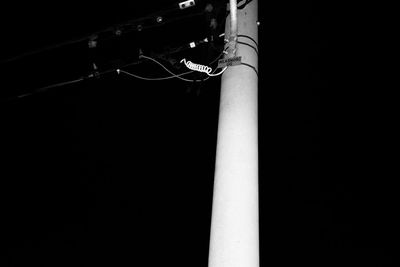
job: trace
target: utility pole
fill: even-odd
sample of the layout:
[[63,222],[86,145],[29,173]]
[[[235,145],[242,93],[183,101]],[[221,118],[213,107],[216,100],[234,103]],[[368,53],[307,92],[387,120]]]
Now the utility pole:
[[[237,11],[237,29],[238,39],[236,56],[241,56],[241,62],[249,65],[230,66],[223,74],[221,80],[221,89],[215,171],[209,255],[208,267],[259,267],[259,261],[258,169],[258,73],[258,54],[254,48],[239,43],[244,42],[256,46],[254,42],[258,42],[258,0],[253,0],[242,9]],[[230,15],[226,20],[225,37],[230,36]]]

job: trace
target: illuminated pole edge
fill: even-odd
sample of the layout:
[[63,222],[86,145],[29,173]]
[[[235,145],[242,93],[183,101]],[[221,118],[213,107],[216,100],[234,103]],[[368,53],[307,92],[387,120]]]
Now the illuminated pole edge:
[[[258,79],[254,70],[243,65],[230,67],[222,74],[221,89],[215,171],[209,257],[209,267],[259,267],[259,236],[258,193],[258,126],[257,101]],[[253,0],[242,10],[237,10],[238,20],[238,34],[250,36],[258,43],[257,20],[257,10],[258,4],[257,0]],[[258,69],[258,60],[257,55],[252,49],[245,46],[238,46],[236,55],[242,57],[242,61]],[[230,16],[226,21],[225,37],[230,35]]]

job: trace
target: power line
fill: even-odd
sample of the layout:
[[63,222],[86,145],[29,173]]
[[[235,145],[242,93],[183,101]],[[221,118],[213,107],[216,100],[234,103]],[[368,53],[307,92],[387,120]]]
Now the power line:
[[227,67],[224,67],[219,73],[215,74],[214,73],[208,74],[209,76],[213,77],[217,76],[222,75],[222,73],[226,71]]
[[[166,20],[164,20],[162,24],[158,23],[155,18],[160,17],[165,17],[167,14],[180,9],[177,3],[177,5],[169,9],[156,12],[141,18],[128,21],[129,22],[122,23],[107,27],[101,30],[93,32],[90,34],[80,37],[76,39],[72,39],[62,42],[26,52],[9,58],[4,59],[0,61],[0,65],[16,61],[31,56],[39,54],[59,48],[75,44],[82,42],[91,40],[93,38],[99,38],[100,34],[115,33],[107,38],[102,36],[102,40],[105,41],[109,39],[117,37],[116,30],[118,29],[125,34],[135,31],[137,32],[152,28],[159,27],[167,23],[171,23],[180,20],[203,15],[203,12],[198,12],[196,13],[178,16],[174,16]],[[145,22],[149,20],[151,20],[151,25]]]
[[[210,76],[202,80],[191,80],[180,77],[181,76],[174,73],[167,68],[161,63],[155,59],[148,57],[144,55],[140,55],[139,58],[144,58],[152,61],[160,66],[174,77],[180,79],[184,81],[191,82],[201,82],[207,80],[208,80],[209,77],[214,77],[222,74],[227,68],[226,66],[223,70],[222,69],[219,73],[215,74],[216,69],[210,74],[207,75]],[[217,58],[210,63],[210,65],[220,58],[220,56],[224,54],[225,51],[223,51]]]
[[177,75],[164,66],[163,64],[156,60],[150,57],[149,57],[142,55],[140,57],[150,60],[155,63],[162,67],[165,70],[173,76],[176,76],[176,78],[180,79],[187,82],[200,82],[204,81],[208,79],[208,77],[202,80],[192,80],[183,78]]
[[[170,76],[158,78],[149,78],[140,76],[120,69],[118,69],[116,70],[118,74],[121,73],[123,73],[138,79],[149,81],[158,81],[171,79],[176,78],[180,78],[180,76],[186,75],[194,72],[192,71],[186,72],[181,74],[177,74]],[[191,80],[187,80],[191,82],[193,81]]]
[[1,101],[8,102],[14,100],[21,99],[30,96],[40,93],[42,93],[50,89],[52,89],[58,87],[64,86],[77,83],[82,81],[86,79],[88,79],[84,77],[82,77],[80,78],[68,81],[58,83],[49,85],[47,86],[36,89],[31,92],[22,94],[21,95],[13,96],[7,98]]
[[[153,78],[145,77],[135,74],[119,69],[116,70],[118,74],[120,72],[126,74],[135,78],[144,80],[149,81],[157,81],[170,79],[175,78],[179,78],[185,80],[183,81],[192,82],[197,82],[200,80],[193,80],[187,79],[180,77],[189,74],[194,73],[194,71],[190,71],[183,73],[179,74],[175,74],[167,69],[164,65],[156,60],[149,57],[143,56],[141,57],[146,58],[153,61],[158,64],[171,74],[171,76],[164,77],[158,78]],[[209,65],[211,65],[217,61],[224,53],[224,51],[222,51],[214,60],[209,63]],[[213,74],[212,76],[217,76],[223,73],[226,69],[225,67],[221,72],[217,74]],[[209,79],[209,77],[199,81],[205,81]]]
[[[142,77],[142,76],[128,72],[124,70],[121,70],[121,68],[125,68],[129,66],[141,64],[143,61],[136,61],[122,65],[120,68],[114,68],[100,72],[90,74],[86,76],[76,79],[49,85],[36,89],[31,92],[9,97],[1,100],[2,101],[7,102],[20,99],[40,93],[42,93],[54,88],[76,83],[93,78],[102,76],[109,73],[115,72],[119,73],[120,72],[133,77],[144,80],[149,81],[158,81],[171,79],[178,78],[184,81],[189,82],[202,82],[207,80],[211,77],[206,77],[205,79],[199,80],[194,79],[194,80],[182,78],[181,76],[187,75],[192,73],[195,71],[190,71],[178,74],[174,73],[167,68],[161,63],[154,59],[144,56],[140,56],[142,57],[151,60],[159,65],[165,69],[171,76],[155,78]],[[211,65],[217,61],[224,53],[223,51],[213,60],[208,64]],[[212,75],[215,76],[222,74],[225,69],[224,69],[220,73]]]

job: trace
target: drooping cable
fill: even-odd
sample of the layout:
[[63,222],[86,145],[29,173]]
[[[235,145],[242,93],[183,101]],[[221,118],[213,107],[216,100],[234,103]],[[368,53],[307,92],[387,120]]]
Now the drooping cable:
[[[125,68],[129,66],[141,64],[141,61],[136,61],[122,65],[117,70],[116,68],[110,69],[100,72],[72,80],[53,84],[36,89],[31,92],[9,97],[4,99],[0,100],[2,102],[7,102],[13,100],[19,99],[30,96],[40,93],[44,92],[50,89],[63,86],[80,82],[89,79],[102,76],[106,74],[114,72],[121,73],[140,79],[150,81],[158,81],[171,79],[178,78],[184,81],[189,82],[203,82],[208,80],[212,75],[212,77],[220,75],[226,70],[226,68],[215,74],[216,69],[207,77],[201,80],[193,80],[180,77],[186,75],[193,73],[195,71],[188,71],[180,74],[176,74],[169,70],[161,63],[156,60],[145,56],[141,56],[150,60],[156,63],[163,67],[165,70],[171,74],[171,76],[164,77],[154,78],[143,77],[139,75],[133,74],[124,70],[121,70],[121,68]],[[208,64],[211,65],[217,61],[226,51],[224,50],[212,61]]]
[[[227,68],[225,68],[218,73],[215,74],[215,70],[207,77],[205,79],[199,80],[194,79],[194,80],[184,78],[180,77],[182,76],[193,73],[195,71],[189,71],[184,73],[178,74],[176,74],[171,71],[167,68],[161,63],[155,59],[142,55],[141,57],[148,59],[154,62],[159,65],[169,73],[171,74],[171,76],[158,78],[151,78],[145,77],[125,71],[126,70],[116,69],[117,73],[119,73],[120,72],[136,78],[148,81],[157,81],[170,79],[175,78],[177,78],[187,82],[202,82],[207,80],[211,77],[214,77],[222,74],[226,69]],[[222,51],[213,61],[208,64],[211,65],[217,61],[224,53],[226,51]]]
[[140,58],[144,58],[153,62],[160,66],[169,73],[173,76],[184,81],[191,82],[200,82],[204,80],[192,80],[183,78],[177,75],[164,66],[164,65],[155,59],[142,55],[138,57]]
[[228,67],[224,67],[219,73],[213,74],[214,73],[208,74],[208,75],[212,77],[213,77],[217,76],[222,75],[223,71],[224,73],[225,71],[227,68]]
[[76,79],[59,83],[53,84],[36,89],[31,92],[22,94],[15,96],[8,97],[4,99],[2,99],[2,102],[7,102],[13,100],[19,99],[30,96],[40,93],[42,93],[50,89],[52,89],[58,87],[64,86],[77,83],[82,81],[86,79],[85,77],[81,77],[81,78]]
[[[53,50],[63,47],[76,44],[90,40],[93,36],[98,37],[101,35],[106,35],[110,33],[115,32],[115,29],[122,29],[124,34],[129,33],[133,31],[139,31],[138,29],[142,30],[160,27],[160,23],[153,22],[155,17],[165,17],[165,15],[180,9],[178,5],[170,7],[172,8],[159,11],[140,18],[131,20],[124,23],[116,24],[80,37],[73,39],[67,40],[63,42],[46,46],[33,50],[25,52],[24,53],[0,60],[0,65],[9,63],[20,60],[27,57],[32,56]],[[171,23],[189,18],[202,16],[204,14],[201,12],[196,12],[198,13],[184,14],[180,16],[176,16],[170,17],[167,21],[163,21],[163,26],[167,23]],[[100,38],[104,41],[113,38],[118,35],[114,35],[111,37],[104,37]],[[143,25],[147,21],[152,21],[152,25]]]
[[180,78],[180,76],[186,75],[194,72],[192,71],[186,72],[181,74],[177,74],[166,77],[154,78],[149,78],[140,76],[120,69],[118,69],[116,70],[118,74],[121,73],[123,73],[138,79],[149,81],[158,81],[171,79],[176,78]]

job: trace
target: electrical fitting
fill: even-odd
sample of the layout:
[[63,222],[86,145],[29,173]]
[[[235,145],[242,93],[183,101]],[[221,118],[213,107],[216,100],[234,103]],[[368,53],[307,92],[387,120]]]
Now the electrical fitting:
[[97,46],[97,37],[98,39],[97,35],[94,35],[90,37],[88,41],[88,47],[91,48],[96,48]]
[[189,0],[187,1],[181,2],[179,3],[179,7],[181,10],[191,7],[196,5],[194,4],[196,4],[194,0]]

